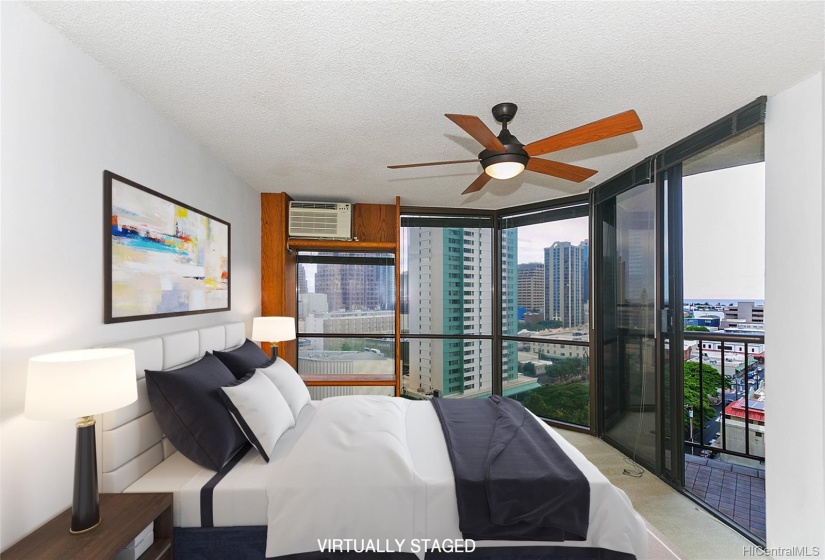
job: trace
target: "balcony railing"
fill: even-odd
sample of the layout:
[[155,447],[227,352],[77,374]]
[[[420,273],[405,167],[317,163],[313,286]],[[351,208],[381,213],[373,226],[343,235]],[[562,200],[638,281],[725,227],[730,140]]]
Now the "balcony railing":
[[[699,362],[699,409],[693,412],[701,420],[699,443],[685,435],[685,490],[727,519],[729,523],[751,539],[764,547],[766,537],[764,449],[765,426],[764,405],[765,378],[764,355],[764,335],[737,335],[708,332],[688,331],[684,333],[684,341],[696,341],[698,345],[698,356],[690,356]],[[717,367],[720,384],[719,402],[711,402],[719,415],[719,430],[715,439],[709,443],[704,419],[707,388],[702,373],[705,364]],[[726,377],[731,382],[732,394],[725,389]],[[718,460],[714,460],[716,452],[720,454]],[[762,443],[754,450],[756,442]]]
[[[764,401],[750,396],[762,390],[765,382],[764,359],[764,335],[733,335],[714,332],[687,331],[683,334],[685,341],[698,341],[699,385],[699,404],[698,417],[701,421],[700,427],[704,427],[705,399],[700,397],[707,394],[703,372],[703,365],[718,366],[721,391],[717,398],[721,400],[719,437],[710,445],[703,440],[699,444],[687,437],[684,445],[694,450],[704,450],[708,455],[719,452],[764,463],[764,454],[752,448],[752,437],[764,437]],[[744,424],[742,443],[738,437],[731,438],[729,432],[740,422]],[[725,388],[727,378],[731,386],[733,397]],[[718,348],[705,347],[718,344]]]

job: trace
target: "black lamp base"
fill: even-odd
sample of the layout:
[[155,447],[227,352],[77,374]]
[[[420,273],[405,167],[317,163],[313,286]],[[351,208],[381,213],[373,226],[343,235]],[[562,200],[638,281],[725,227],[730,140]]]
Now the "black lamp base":
[[271,343],[271,358],[273,362],[277,359],[278,355],[278,347],[277,343]]
[[74,534],[86,532],[98,526],[101,522],[99,509],[96,452],[95,419],[89,416],[81,419],[77,424],[76,448],[74,474],[74,482],[71,525],[70,532]]

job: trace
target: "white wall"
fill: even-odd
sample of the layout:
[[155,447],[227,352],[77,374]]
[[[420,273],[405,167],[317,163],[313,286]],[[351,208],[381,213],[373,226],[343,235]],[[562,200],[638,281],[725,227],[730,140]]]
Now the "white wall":
[[[260,196],[255,191],[137,95],[21,4],[2,2],[2,181],[0,299],[2,341],[1,366],[0,550],[8,546],[71,504],[75,422],[31,422],[22,416],[28,357],[46,352],[86,347],[235,320],[248,321],[260,311]],[[232,311],[110,325],[103,325],[103,172],[105,168],[232,223]]]
[[766,397],[766,459],[767,547],[819,546],[819,555],[825,553],[825,384],[823,303],[825,294],[823,220],[825,216],[823,185],[825,140],[823,136],[823,76],[822,72],[769,99],[766,126],[766,270],[765,311],[766,355],[772,375]]

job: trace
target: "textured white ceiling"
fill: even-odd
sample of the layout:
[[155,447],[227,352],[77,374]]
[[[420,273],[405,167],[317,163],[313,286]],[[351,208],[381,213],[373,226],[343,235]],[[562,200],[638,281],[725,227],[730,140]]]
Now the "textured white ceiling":
[[[204,145],[255,188],[265,192],[287,192],[296,199],[389,203],[399,194],[404,205],[498,208],[539,201],[582,192],[761,95],[772,95],[823,68],[823,2],[377,2],[47,2],[28,5]],[[517,102],[520,111],[509,128],[524,144],[631,108],[641,116],[644,131],[552,154],[555,159],[600,170],[588,182],[577,184],[528,172],[507,181],[491,181],[479,194],[459,195],[482,170],[478,163],[388,171],[386,165],[473,158],[482,148],[442,114],[477,114],[498,134],[489,108],[501,101]]]

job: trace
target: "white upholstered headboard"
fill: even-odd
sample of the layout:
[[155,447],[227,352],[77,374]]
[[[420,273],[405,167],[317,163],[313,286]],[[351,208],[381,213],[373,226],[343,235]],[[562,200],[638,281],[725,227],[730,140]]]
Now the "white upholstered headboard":
[[108,345],[114,347],[134,349],[135,355],[138,399],[130,405],[97,417],[98,466],[100,491],[106,493],[120,493],[175,451],[163,435],[151,409],[145,381],[145,370],[168,370],[187,365],[199,359],[208,351],[232,349],[241,345],[245,339],[245,323],[237,322]]

